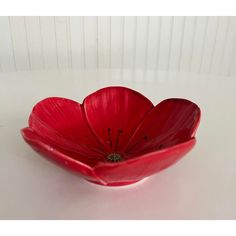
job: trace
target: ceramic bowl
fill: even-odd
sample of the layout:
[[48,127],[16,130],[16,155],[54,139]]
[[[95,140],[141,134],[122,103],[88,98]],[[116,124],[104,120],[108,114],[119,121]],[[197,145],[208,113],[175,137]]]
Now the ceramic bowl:
[[79,174],[84,178],[89,181],[97,184],[109,186],[118,186],[132,184],[158,172],[174,164],[193,148],[196,141],[194,136],[200,121],[200,110],[198,106],[189,100],[178,98],[173,98],[167,99],[154,106],[150,100],[138,92],[128,88],[115,86],[103,88],[91,94],[85,98],[82,104],[69,99],[57,97],[50,97],[43,100],[35,105],[30,115],[28,123],[28,127],[21,130],[22,135],[25,140],[33,149],[64,167]]

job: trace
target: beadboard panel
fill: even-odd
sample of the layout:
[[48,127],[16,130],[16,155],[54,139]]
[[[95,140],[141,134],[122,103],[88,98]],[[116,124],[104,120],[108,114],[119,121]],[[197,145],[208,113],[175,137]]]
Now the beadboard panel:
[[202,57],[204,54],[204,50],[208,49],[205,47],[204,47],[207,30],[209,17],[202,16],[197,18],[195,29],[195,37],[193,41],[193,46],[192,59],[190,63],[190,71],[197,73],[201,72]]
[[72,64],[72,68],[75,69],[85,69],[85,50],[84,43],[85,45],[84,38],[84,18],[82,17],[70,17],[70,22],[69,20],[70,26],[70,30],[71,36],[70,34],[71,42],[71,46]]
[[99,17],[90,17],[86,16],[83,21],[84,37],[85,57],[85,68],[88,69],[97,69],[98,67],[98,42],[97,38],[98,32],[98,23],[97,18]]
[[218,26],[215,41],[215,46],[213,52],[211,64],[210,68],[209,68],[211,73],[215,72],[216,73],[218,74],[220,72],[221,64],[221,60],[223,56],[225,48],[225,43],[229,28],[229,17],[219,17]]
[[161,17],[149,17],[148,31],[147,40],[147,45],[146,68],[151,69],[153,70],[157,68],[158,64],[158,58],[160,46],[160,39],[159,34],[160,36],[160,31]]
[[172,39],[173,25],[173,17],[167,16],[169,17],[161,17],[160,33],[159,35],[160,39],[158,61],[158,69],[161,70],[167,70],[169,69],[169,65],[170,51]]
[[39,69],[44,68],[44,64],[42,38],[40,23],[40,18],[38,17],[25,17],[26,31],[27,40],[29,53],[29,57],[31,68],[32,70],[36,69],[35,70]]
[[109,16],[105,17],[98,17],[98,35],[97,33],[98,41],[98,67],[101,68],[106,68],[110,67],[110,58],[111,40],[111,17],[107,17]]
[[137,17],[131,16],[133,17],[124,17],[124,41],[123,46],[124,44],[123,53],[124,56],[123,61],[123,66],[126,68],[134,68],[135,58],[136,48],[135,50],[136,40],[137,22]]
[[117,16],[113,16],[115,17],[111,17],[111,25],[110,29],[111,39],[111,59],[110,66],[113,68],[121,68],[123,64],[123,39],[124,29],[124,25],[123,21],[124,21],[123,17]]
[[45,17],[40,17],[41,37],[43,54],[44,62],[44,68],[47,69],[55,69],[59,67],[58,62],[57,43],[56,32],[55,21],[54,17],[44,16]]
[[0,71],[5,71],[3,70],[10,71],[15,71],[16,69],[14,54],[12,38],[9,18],[7,17],[0,17],[0,32],[2,32],[0,38]]
[[[10,17],[9,21],[10,23],[10,28],[11,32],[10,33],[12,37],[12,46],[14,53],[15,56],[16,70],[30,70],[32,69],[30,55],[28,38],[27,34],[28,34],[26,26],[26,22],[25,17],[19,16],[15,17]],[[6,68],[2,68],[3,70]],[[4,34],[4,32],[1,33]]]
[[71,66],[71,59],[69,33],[69,25],[66,17],[56,16],[58,17],[54,17],[54,21],[56,38],[56,47],[57,51],[58,67],[61,68],[70,68]]
[[175,17],[173,18],[173,22],[172,39],[175,39],[171,41],[170,49],[169,66],[169,70],[174,71],[178,71],[180,68],[180,62],[183,60],[182,55],[183,42],[184,38],[185,24],[185,17]]
[[203,48],[201,63],[200,68],[200,72],[204,73],[208,73],[210,69],[212,60],[214,58],[212,58],[214,50],[217,45],[216,44],[216,39],[218,26],[219,22],[219,18],[214,16],[213,17],[209,17],[205,35],[204,43]]
[[13,17],[5,17],[0,17],[0,71],[7,71],[53,69],[84,69],[117,68],[125,69],[130,68],[148,70],[156,70],[185,71],[207,74],[217,74],[229,76],[236,76],[236,17],[218,16],[209,17],[205,16],[198,17],[194,16],[180,17],[165,16],[161,17],[155,16],[143,16],[137,17],[131,16],[97,17],[69,16],[71,17],[61,16],[25,17],[21,16]]
[[181,52],[179,60],[179,70],[184,71],[190,71],[190,64],[192,59],[193,47],[193,41],[195,36],[196,22],[196,17],[192,16],[188,17],[185,17],[184,20],[182,28],[182,38],[180,42],[181,42]]

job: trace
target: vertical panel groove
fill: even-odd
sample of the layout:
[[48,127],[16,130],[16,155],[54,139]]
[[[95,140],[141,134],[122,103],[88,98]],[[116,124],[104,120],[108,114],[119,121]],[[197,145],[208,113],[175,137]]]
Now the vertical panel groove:
[[220,64],[222,64],[223,56],[224,58],[226,44],[229,32],[230,21],[228,18],[227,27],[226,34],[225,35],[223,47],[222,54],[220,62]]
[[160,44],[161,31],[162,25],[162,17],[159,17],[159,26],[158,39],[156,43],[157,43],[157,47],[156,58],[155,75],[156,77],[156,73],[158,69],[159,61]]
[[235,28],[236,24],[235,22],[235,26],[233,23],[234,23],[232,18],[234,17],[232,15],[229,19],[229,23],[230,21],[233,25],[232,29],[233,28],[234,31],[235,29],[235,31],[233,37],[234,37],[233,39],[234,43],[233,45],[232,54],[229,61],[229,65],[228,69],[226,73],[227,76],[231,76],[231,72],[233,68],[232,69],[234,62],[234,57],[236,61],[235,54],[236,56],[236,30]]
[[70,18],[68,15],[66,18],[66,26],[67,38],[68,56],[68,65],[71,69],[72,67],[72,54],[71,39],[71,29]]
[[39,15],[39,21],[40,33],[41,47],[42,56],[43,62],[43,67],[45,70],[45,58],[43,44],[42,29],[41,18]]
[[59,65],[57,58],[56,39],[56,33],[55,29],[54,18],[53,16],[48,16],[50,17],[41,17],[40,19],[42,35],[42,43],[43,47],[44,61],[45,69],[58,69],[58,63]]
[[83,64],[85,70],[86,67],[86,59],[85,44],[85,26],[84,15],[82,18],[82,25],[83,39]]
[[[227,49],[226,45],[227,47],[227,41],[229,40],[230,32],[231,34],[230,30],[231,18],[228,18],[227,30],[226,33],[224,45],[224,50],[223,50],[221,59],[220,64],[222,65],[224,61],[225,56],[227,53]],[[221,67],[221,74],[223,74],[224,70],[222,69],[225,69]]]
[[53,17],[54,23],[54,30],[55,36],[56,50],[57,65],[57,68],[59,68],[59,64],[58,53],[58,45],[56,31],[56,27],[55,16]]
[[25,16],[24,18],[24,24],[26,39],[27,52],[28,58],[29,67],[30,71],[32,68],[31,64],[31,60],[29,48],[28,35],[26,23]]
[[186,18],[184,15],[183,24],[181,35],[181,45],[180,49],[179,58],[178,63],[179,61],[178,66],[178,71],[180,71],[181,59],[182,58],[183,44],[184,34],[185,30]]
[[219,17],[217,17],[217,23],[215,35],[213,44],[213,48],[210,59],[210,64],[208,72],[210,72],[212,67],[213,57],[215,50],[216,46],[216,42],[219,26]]
[[136,49],[137,37],[136,39],[137,31],[137,15],[135,18],[134,33],[134,44],[133,59],[133,67],[132,65],[133,76],[134,78],[134,72],[136,60]]
[[202,44],[201,53],[201,58],[200,62],[199,69],[198,73],[200,73],[202,68],[203,56],[205,49],[205,41],[208,27],[209,19],[209,17],[207,17],[206,23],[204,31],[204,38],[203,36],[204,39]]
[[[122,47],[122,51],[121,54],[122,52],[121,61],[121,69],[123,72],[124,68],[124,37],[125,39],[124,35],[125,21],[124,16],[122,16],[122,27],[121,25],[122,29],[122,37],[121,35],[122,39],[121,38],[122,42],[122,46],[121,49]],[[123,74],[122,72],[122,79],[124,75]]]
[[96,45],[97,51],[96,49],[97,57],[97,69],[99,69],[99,49],[98,34],[98,15],[96,18]]
[[112,19],[110,15],[109,20],[109,68],[111,68],[111,29]]
[[160,49],[161,43],[160,39],[161,37],[162,23],[162,17],[160,17],[159,26],[159,35],[157,43],[158,44],[157,49],[158,49],[156,53],[157,57],[156,61],[156,65],[155,72],[156,70],[155,74],[157,71],[159,66],[160,54]]
[[87,69],[97,69],[97,38],[97,32],[96,17],[94,16],[85,16],[84,19],[84,35],[85,39],[84,42],[85,52],[85,56],[86,62],[85,60],[85,65]]
[[133,69],[135,69],[136,55],[136,51],[137,37],[136,38],[137,32],[137,16],[135,16],[135,20],[134,33],[134,38],[133,36],[134,40],[134,45],[133,60]]
[[[150,17],[149,15],[147,19],[146,32],[146,37],[145,52],[145,58],[144,62],[145,61],[144,68],[145,74],[147,70],[147,63],[148,49],[148,45],[150,34],[149,30],[150,24]],[[146,73],[145,75],[144,73],[144,79],[145,77]]]
[[13,55],[14,63],[15,72],[17,70],[16,63],[15,53],[13,43],[12,29],[10,16],[8,16],[9,27],[10,31],[11,42]]
[[197,21],[197,17],[195,16],[194,22],[193,35],[191,45],[190,59],[188,68],[188,72],[192,71],[191,70],[191,66],[193,57],[193,48],[196,35],[196,29]]
[[15,51],[15,55],[16,63],[17,70],[30,70],[29,65],[28,45],[27,44],[26,31],[25,27],[24,18],[23,16],[18,16],[16,17],[11,17],[11,27],[12,32],[13,46]]
[[172,41],[173,29],[173,25],[174,17],[172,16],[171,20],[170,33],[169,48],[168,55],[168,59],[167,70],[169,71],[170,62],[171,48]]

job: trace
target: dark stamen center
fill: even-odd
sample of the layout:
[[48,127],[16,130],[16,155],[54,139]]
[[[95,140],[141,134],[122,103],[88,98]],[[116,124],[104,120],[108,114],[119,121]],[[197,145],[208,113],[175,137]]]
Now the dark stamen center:
[[120,154],[116,153],[112,153],[110,154],[106,157],[107,161],[112,162],[117,162],[122,161],[122,156]]

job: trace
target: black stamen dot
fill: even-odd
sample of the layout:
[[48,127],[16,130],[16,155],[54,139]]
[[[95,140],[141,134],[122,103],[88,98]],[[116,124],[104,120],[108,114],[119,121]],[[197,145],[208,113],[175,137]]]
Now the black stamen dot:
[[146,140],[149,138],[145,135],[144,138]]

